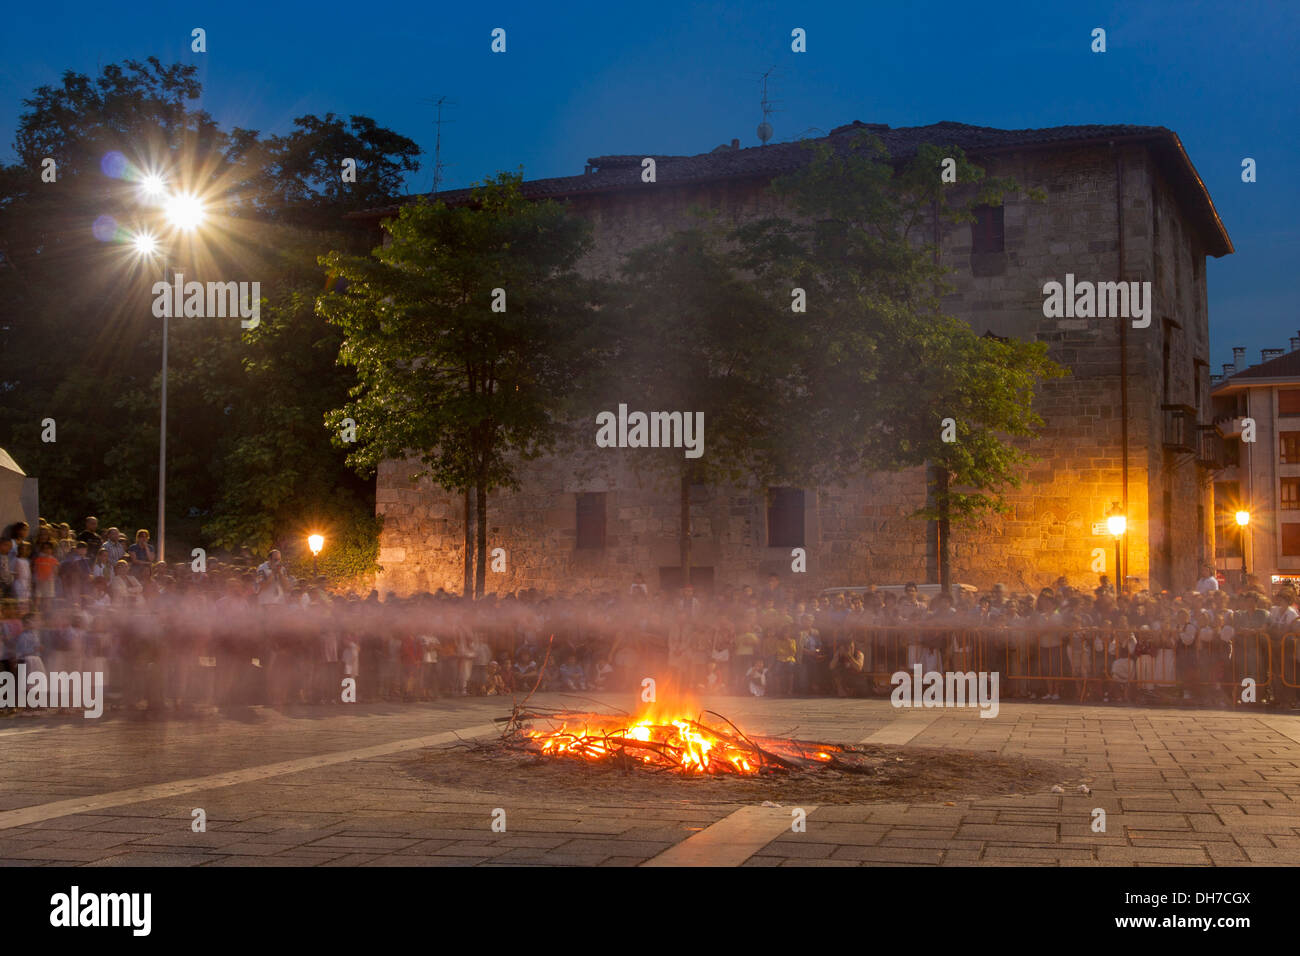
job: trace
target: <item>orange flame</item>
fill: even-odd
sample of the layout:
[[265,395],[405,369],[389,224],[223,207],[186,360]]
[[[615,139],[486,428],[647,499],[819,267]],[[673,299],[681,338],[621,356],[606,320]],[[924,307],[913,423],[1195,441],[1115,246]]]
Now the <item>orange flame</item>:
[[582,715],[580,729],[571,730],[567,721],[556,730],[529,730],[525,734],[541,753],[597,761],[619,754],[650,764],[689,773],[724,773],[753,774],[758,772],[762,758],[752,746],[715,731],[690,718],[646,716],[629,724],[622,718]]

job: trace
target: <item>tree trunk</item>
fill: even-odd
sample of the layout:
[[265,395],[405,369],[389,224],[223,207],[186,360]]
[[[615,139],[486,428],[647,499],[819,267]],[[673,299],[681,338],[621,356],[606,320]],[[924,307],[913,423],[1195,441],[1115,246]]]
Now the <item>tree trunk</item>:
[[477,520],[477,542],[475,588],[475,598],[481,598],[485,592],[486,567],[487,521],[488,502],[486,486],[480,482],[476,488]]
[[681,586],[685,587],[691,583],[691,537],[690,504],[691,473],[689,468],[685,468],[682,473],[680,488],[680,537],[679,541],[681,573]]
[[938,513],[939,517],[937,522],[939,582],[944,593],[951,594],[952,583],[951,578],[950,525],[950,509],[948,497],[950,474],[946,465],[939,465],[935,473]]
[[467,597],[472,596],[473,584],[474,550],[474,528],[473,513],[471,509],[471,488],[467,485],[464,492],[463,510],[464,518],[464,552],[463,585],[462,594]]

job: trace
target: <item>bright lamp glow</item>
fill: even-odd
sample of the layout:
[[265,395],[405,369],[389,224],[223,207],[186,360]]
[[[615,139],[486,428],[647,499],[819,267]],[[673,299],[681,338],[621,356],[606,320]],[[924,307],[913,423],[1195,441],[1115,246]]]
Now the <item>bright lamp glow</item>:
[[131,241],[136,253],[142,257],[151,257],[157,252],[158,246],[157,240],[150,233],[138,233],[133,236]]
[[1236,521],[1239,526],[1244,526],[1248,525],[1250,518],[1249,511],[1236,511]]
[[150,174],[141,179],[141,189],[149,196],[157,196],[161,195],[165,187],[165,183],[162,177],[157,174]]
[[318,555],[323,547],[323,536],[316,534],[308,536],[308,541],[309,547],[313,555]]
[[1107,517],[1107,526],[1109,533],[1116,537],[1120,537],[1125,533],[1126,527],[1126,516],[1120,514],[1115,515],[1111,515]]
[[205,217],[205,211],[202,203],[195,195],[184,193],[177,193],[167,199],[165,205],[165,212],[168,219],[173,225],[182,230],[190,230],[199,226]]

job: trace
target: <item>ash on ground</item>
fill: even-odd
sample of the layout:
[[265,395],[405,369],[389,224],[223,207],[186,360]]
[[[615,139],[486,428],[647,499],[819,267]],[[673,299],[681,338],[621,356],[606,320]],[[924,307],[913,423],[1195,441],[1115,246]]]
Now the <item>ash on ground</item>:
[[909,803],[966,800],[999,795],[1049,793],[1054,785],[1071,791],[1087,778],[1082,768],[1039,759],[951,749],[903,746],[855,745],[861,767],[853,772],[822,768],[747,775],[658,772],[639,767],[527,752],[500,740],[465,742],[423,751],[404,766],[407,773],[434,788],[534,799],[545,794],[547,801],[583,803],[621,799],[713,803],[805,802],[827,804]]

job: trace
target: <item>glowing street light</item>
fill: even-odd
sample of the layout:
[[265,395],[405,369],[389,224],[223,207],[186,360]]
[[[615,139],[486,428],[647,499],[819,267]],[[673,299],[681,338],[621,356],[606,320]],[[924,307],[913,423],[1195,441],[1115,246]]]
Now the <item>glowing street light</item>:
[[[163,214],[173,228],[182,232],[190,232],[198,228],[206,218],[206,210],[203,202],[197,195],[187,192],[168,192],[166,179],[160,172],[146,174],[140,181],[141,192],[152,202],[161,204]],[[168,316],[164,315],[162,335],[162,364],[160,404],[159,482],[157,536],[158,561],[165,561],[166,443],[168,365]],[[131,240],[138,257],[151,259],[157,254],[164,253],[162,273],[165,280],[168,274],[166,255],[171,251],[163,249],[153,234],[142,232],[134,236]]]
[[1240,530],[1240,541],[1239,541],[1241,553],[1243,582],[1247,573],[1247,557],[1245,540],[1247,527],[1250,520],[1250,513],[1246,510],[1237,510],[1235,517]]
[[313,556],[313,577],[317,572],[317,557],[323,547],[324,539],[322,535],[318,534],[313,534],[308,537],[308,544]]
[[152,258],[158,251],[158,242],[154,236],[146,232],[134,234],[131,241],[137,255],[143,258]]
[[165,188],[165,180],[158,174],[154,173],[146,176],[141,180],[141,188],[145,194],[151,197],[161,196]]
[[206,217],[206,212],[202,201],[195,195],[188,193],[174,193],[166,199],[164,205],[164,211],[170,223],[178,229],[189,231],[198,227]]
[[1116,578],[1115,593],[1117,599],[1121,591],[1124,580],[1121,561],[1121,540],[1126,531],[1127,519],[1118,501],[1112,503],[1112,507],[1107,515],[1107,529],[1115,537],[1115,574]]

